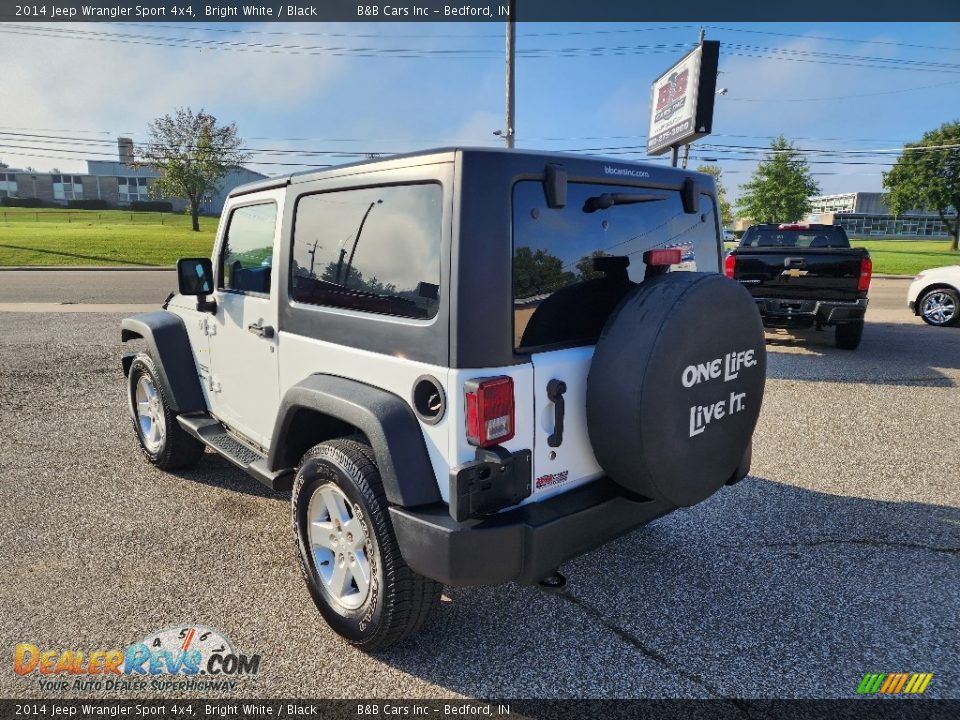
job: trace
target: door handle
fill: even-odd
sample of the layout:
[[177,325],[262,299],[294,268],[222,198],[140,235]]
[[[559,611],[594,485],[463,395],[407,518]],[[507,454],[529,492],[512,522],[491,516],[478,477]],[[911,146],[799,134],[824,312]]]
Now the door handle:
[[548,446],[553,447],[557,447],[561,445],[563,438],[565,405],[563,395],[567,389],[565,382],[555,379],[551,379],[547,385],[547,397],[554,405],[554,432],[547,438]]
[[250,324],[247,328],[249,332],[262,338],[269,339],[274,337],[274,328],[270,326],[264,326],[261,321],[259,322]]

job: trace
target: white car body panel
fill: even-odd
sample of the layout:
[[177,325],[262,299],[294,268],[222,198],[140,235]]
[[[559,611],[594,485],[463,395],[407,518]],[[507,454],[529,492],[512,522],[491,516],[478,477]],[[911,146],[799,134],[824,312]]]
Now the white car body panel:
[[926,289],[935,285],[947,284],[960,292],[960,265],[954,265],[929,269],[923,271],[917,275],[909,287],[907,295],[907,302],[915,305],[920,297],[924,294]]

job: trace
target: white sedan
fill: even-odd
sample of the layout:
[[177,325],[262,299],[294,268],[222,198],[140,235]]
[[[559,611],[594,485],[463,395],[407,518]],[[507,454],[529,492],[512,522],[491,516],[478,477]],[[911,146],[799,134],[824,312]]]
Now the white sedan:
[[916,276],[910,286],[907,299],[909,308],[929,324],[936,326],[950,326],[956,324],[960,318],[960,265],[955,265],[924,270]]

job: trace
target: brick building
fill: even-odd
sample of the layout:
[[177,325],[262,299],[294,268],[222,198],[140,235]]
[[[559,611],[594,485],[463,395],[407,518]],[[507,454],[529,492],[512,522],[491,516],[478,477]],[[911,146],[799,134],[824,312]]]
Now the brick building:
[[[120,137],[118,141],[118,161],[87,160],[87,173],[38,172],[9,168],[0,168],[0,197],[35,198],[47,204],[66,206],[72,200],[103,200],[111,207],[129,207],[131,202],[151,200],[149,189],[159,176],[158,172],[150,168],[134,166],[134,147],[132,139]],[[220,191],[201,206],[201,213],[218,215],[230,190],[239,185],[266,178],[263,174],[241,167],[237,167],[230,170],[221,183]],[[172,203],[174,211],[183,211],[187,205],[183,199],[162,198]]]

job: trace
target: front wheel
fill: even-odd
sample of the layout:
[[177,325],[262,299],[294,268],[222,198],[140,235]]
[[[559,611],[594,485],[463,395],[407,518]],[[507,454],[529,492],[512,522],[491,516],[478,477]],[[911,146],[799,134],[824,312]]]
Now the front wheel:
[[960,296],[957,291],[950,288],[937,288],[925,294],[919,302],[919,314],[926,323],[935,326],[943,327],[955,325],[960,319]]
[[839,349],[853,350],[857,349],[861,342],[864,326],[864,320],[858,320],[836,326],[835,333],[835,344]]
[[149,462],[164,470],[187,467],[196,464],[204,453],[204,444],[184,431],[176,420],[177,413],[172,409],[157,378],[158,374],[152,359],[147,354],[138,354],[131,364],[128,376],[128,399],[134,427],[141,450]]
[[331,628],[352,644],[366,651],[376,651],[403,640],[418,631],[440,600],[441,585],[415,573],[404,562],[389,517],[388,505],[371,447],[352,440],[338,439],[319,444],[305,454],[297,471],[292,494],[292,522],[302,573],[315,604]]

